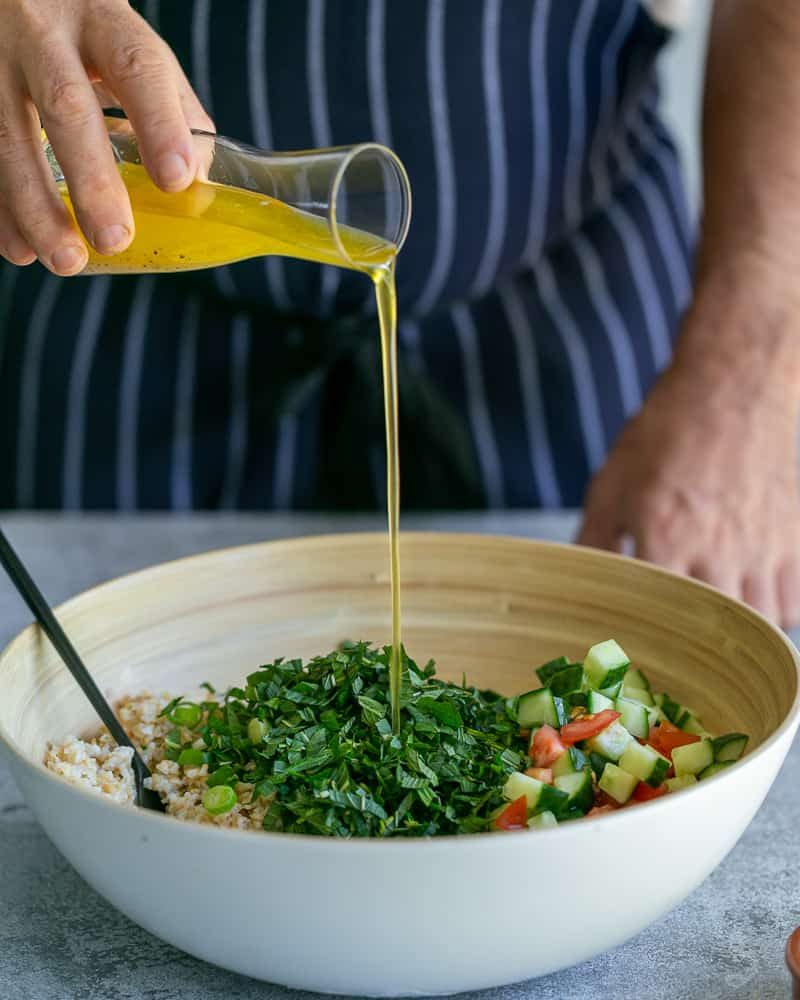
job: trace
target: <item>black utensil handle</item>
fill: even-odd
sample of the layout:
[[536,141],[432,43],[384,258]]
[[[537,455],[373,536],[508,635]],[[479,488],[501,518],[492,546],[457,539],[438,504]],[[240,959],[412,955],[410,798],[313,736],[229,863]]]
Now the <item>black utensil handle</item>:
[[[52,612],[48,604],[16,554],[4,533],[0,528],[0,561],[26,604],[83,691],[118,745],[132,747],[133,745]],[[144,774],[148,773],[140,759],[138,763],[144,768]]]

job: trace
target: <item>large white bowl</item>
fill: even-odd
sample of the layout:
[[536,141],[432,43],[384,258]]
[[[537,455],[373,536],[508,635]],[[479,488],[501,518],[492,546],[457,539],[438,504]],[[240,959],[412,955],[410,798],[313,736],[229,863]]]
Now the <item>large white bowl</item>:
[[[33,811],[57,847],[93,887],[138,924],[196,957],[265,980],[318,991],[383,995],[448,993],[523,980],[574,964],[626,940],[686,897],[727,854],[757,810],[780,767],[799,722],[798,661],[794,648],[760,616],[710,589],[639,563],[580,548],[477,536],[411,535],[403,537],[405,637],[411,655],[437,658],[441,674],[512,693],[535,685],[530,667],[556,654],[579,656],[595,641],[614,636],[656,681],[696,708],[713,731],[743,730],[753,737],[744,761],[694,789],[605,817],[540,832],[427,840],[345,841],[211,829],[116,805],[56,778],[40,765],[46,744],[93,727],[93,713],[39,631],[31,626],[0,657],[0,739],[10,752],[13,773]],[[385,536],[356,535],[272,543],[211,553],[121,578],[71,600],[58,613],[104,690],[114,698],[146,687],[180,692],[205,679],[221,683],[238,681],[255,666],[278,655],[305,656],[327,650],[342,638],[388,638],[388,607]]]

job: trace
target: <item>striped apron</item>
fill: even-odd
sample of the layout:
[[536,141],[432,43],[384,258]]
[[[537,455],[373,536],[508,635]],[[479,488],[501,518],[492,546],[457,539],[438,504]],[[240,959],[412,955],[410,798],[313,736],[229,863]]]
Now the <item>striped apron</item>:
[[[670,357],[673,336],[690,291],[690,233],[675,149],[659,118],[654,61],[669,33],[635,0],[196,0],[150,0],[137,6],[174,49],[220,132],[264,148],[293,149],[376,140],[395,148],[409,170],[414,196],[414,220],[398,269],[403,500],[407,507],[491,507],[580,505],[589,478]],[[268,258],[182,275],[56,279],[39,266],[0,269],[0,508],[144,509],[377,507],[385,502],[378,336],[370,281],[362,275],[290,260]]]

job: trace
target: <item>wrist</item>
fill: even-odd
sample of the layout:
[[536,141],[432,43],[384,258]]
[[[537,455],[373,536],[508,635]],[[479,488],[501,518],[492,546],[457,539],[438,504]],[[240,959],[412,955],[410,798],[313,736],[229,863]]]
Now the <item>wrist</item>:
[[787,282],[783,274],[757,253],[721,255],[718,262],[708,263],[698,269],[694,298],[684,319],[677,343],[673,365],[677,370],[693,370],[706,379],[710,389],[718,393],[735,393],[743,402],[771,401],[793,411],[800,407],[800,297],[796,284]]

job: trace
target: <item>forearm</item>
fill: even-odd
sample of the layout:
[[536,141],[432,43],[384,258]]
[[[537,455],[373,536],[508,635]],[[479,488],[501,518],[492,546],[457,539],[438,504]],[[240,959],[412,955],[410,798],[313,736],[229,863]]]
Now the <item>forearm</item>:
[[704,207],[695,283],[695,299],[678,343],[677,360],[708,368],[710,377],[723,372],[734,374],[742,392],[760,397],[777,388],[795,404],[800,401],[800,284],[794,276],[800,253],[800,4],[771,0],[716,0],[711,31],[704,114]]

